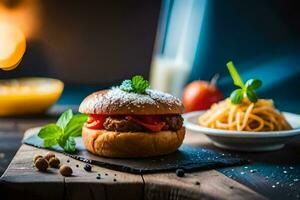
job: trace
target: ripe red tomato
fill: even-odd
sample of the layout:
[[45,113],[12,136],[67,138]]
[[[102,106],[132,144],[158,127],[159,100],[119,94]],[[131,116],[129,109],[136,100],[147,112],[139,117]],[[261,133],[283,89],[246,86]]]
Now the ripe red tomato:
[[182,100],[185,107],[186,112],[189,112],[199,110],[205,110],[210,108],[212,104],[218,102],[223,99],[224,99],[222,92],[218,89],[214,83],[198,80],[199,81],[194,81],[186,86],[183,92]]
[[87,122],[86,127],[92,129],[101,129],[103,128],[103,124],[106,118],[106,116],[102,115],[98,115],[92,114],[88,116],[88,118]]

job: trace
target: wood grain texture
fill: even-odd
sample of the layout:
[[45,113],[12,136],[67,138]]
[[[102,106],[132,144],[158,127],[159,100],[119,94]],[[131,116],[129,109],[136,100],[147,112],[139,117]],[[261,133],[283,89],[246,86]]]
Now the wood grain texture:
[[[83,199],[115,199],[116,195],[119,197],[125,195],[133,198],[130,199],[142,199],[143,181],[140,175],[135,175],[122,173],[99,167],[93,165],[92,172],[86,172],[83,168],[85,163],[73,159],[59,153],[55,153],[57,157],[61,160],[61,163],[70,165],[73,170],[73,175],[70,177],[64,177],[59,174],[58,169],[49,168],[49,172],[45,173],[39,172],[34,168],[32,158],[37,154],[45,155],[48,151],[43,149],[39,149],[26,145],[22,145],[12,162],[1,178],[2,185],[9,194],[7,195],[10,199],[21,195],[32,199]],[[96,179],[97,174],[101,174],[101,179]]]
[[[93,166],[91,172],[87,172],[83,169],[85,164],[85,163],[73,159],[69,159],[71,160],[70,164],[74,172],[72,177],[65,177],[65,187],[67,196],[71,199],[106,199],[108,200],[113,199],[117,199],[120,197],[126,197],[130,199],[142,199],[143,181],[141,175],[136,175],[115,171],[97,166]],[[95,178],[100,174],[100,179]]]
[[[146,200],[167,199],[171,200],[180,199],[233,199],[266,199],[261,195],[237,182],[229,178],[215,170],[208,170],[192,173],[186,173],[184,177],[177,177],[175,173],[166,173],[143,175],[143,177],[145,184],[145,191],[144,195]],[[184,143],[194,146],[200,146],[205,147],[216,150],[216,149],[205,135],[201,135],[197,133],[187,131],[186,138],[185,137]]]
[[185,174],[185,177],[177,177],[175,173],[148,174],[143,176],[145,183],[145,191],[144,195],[146,200],[163,199],[175,200],[176,199],[227,199],[230,197],[231,200],[238,199],[264,199],[264,197],[225,176],[222,174],[214,170]]
[[[25,145],[22,145],[10,165],[1,178],[1,185],[9,196],[10,199],[20,197],[27,199],[84,199],[88,200],[101,199],[171,199],[243,199],[264,199],[264,197],[218,172],[214,170],[203,171],[195,173],[189,173],[181,178],[176,176],[175,172],[143,175],[135,175],[111,170],[93,165],[92,172],[86,172],[83,168],[85,163],[73,159],[59,153],[55,154],[60,158],[61,162],[69,164],[74,172],[72,177],[63,177],[59,174],[57,169],[51,169],[49,173],[42,173],[37,171],[33,166],[32,158],[36,154],[44,154],[48,151]],[[200,145],[208,139],[203,136],[187,132],[186,143]],[[96,179],[97,174],[100,174],[101,179]],[[198,181],[200,185],[196,184]]]
[[39,198],[48,199],[62,199],[64,192],[64,178],[57,174],[55,169],[51,169],[46,173],[37,172],[37,170],[33,167],[33,163],[32,159],[35,154],[44,154],[48,151],[40,149],[36,149],[26,145],[22,145],[11,163],[8,168],[3,175],[1,179],[1,186],[3,187],[7,197],[11,199],[16,199],[19,197],[26,199],[41,199]]

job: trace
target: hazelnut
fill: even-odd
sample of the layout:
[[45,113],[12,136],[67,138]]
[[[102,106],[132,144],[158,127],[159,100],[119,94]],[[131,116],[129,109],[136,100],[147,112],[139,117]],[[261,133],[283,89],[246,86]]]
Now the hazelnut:
[[50,158],[49,162],[49,166],[54,168],[58,168],[60,163],[60,161],[57,157],[53,157],[51,158]]
[[43,157],[48,161],[51,159],[49,158],[55,157],[55,154],[51,152],[47,152],[47,154]]
[[35,163],[35,167],[40,171],[47,171],[48,165],[48,163],[46,159],[42,158],[38,158]]
[[35,155],[33,159],[34,164],[37,160],[37,159],[42,158],[44,157],[41,155]]
[[61,174],[61,175],[65,176],[69,176],[73,173],[72,168],[67,165],[61,165],[59,169],[59,171]]

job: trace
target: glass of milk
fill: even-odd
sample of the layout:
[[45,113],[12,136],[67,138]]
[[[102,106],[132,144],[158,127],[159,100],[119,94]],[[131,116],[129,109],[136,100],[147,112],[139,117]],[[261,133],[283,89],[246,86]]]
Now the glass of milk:
[[181,97],[182,90],[188,79],[195,57],[198,44],[204,11],[206,7],[206,0],[173,0],[175,1],[167,0],[163,1],[162,9],[155,47],[156,47],[152,61],[151,67],[150,78],[151,88],[170,93],[178,97]]

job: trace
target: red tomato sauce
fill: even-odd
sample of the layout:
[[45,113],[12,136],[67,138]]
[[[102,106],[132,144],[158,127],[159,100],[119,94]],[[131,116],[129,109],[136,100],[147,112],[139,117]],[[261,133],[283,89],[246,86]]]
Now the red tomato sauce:
[[[142,126],[148,130],[155,132],[157,132],[168,128],[165,126],[167,126],[165,122],[163,122],[161,116],[157,115],[126,115],[128,116],[124,116],[124,119],[132,121],[137,124],[141,125]],[[105,121],[108,116],[106,115],[102,115],[90,114],[87,121],[86,126],[87,128],[94,129],[103,129],[104,127],[103,125]]]

